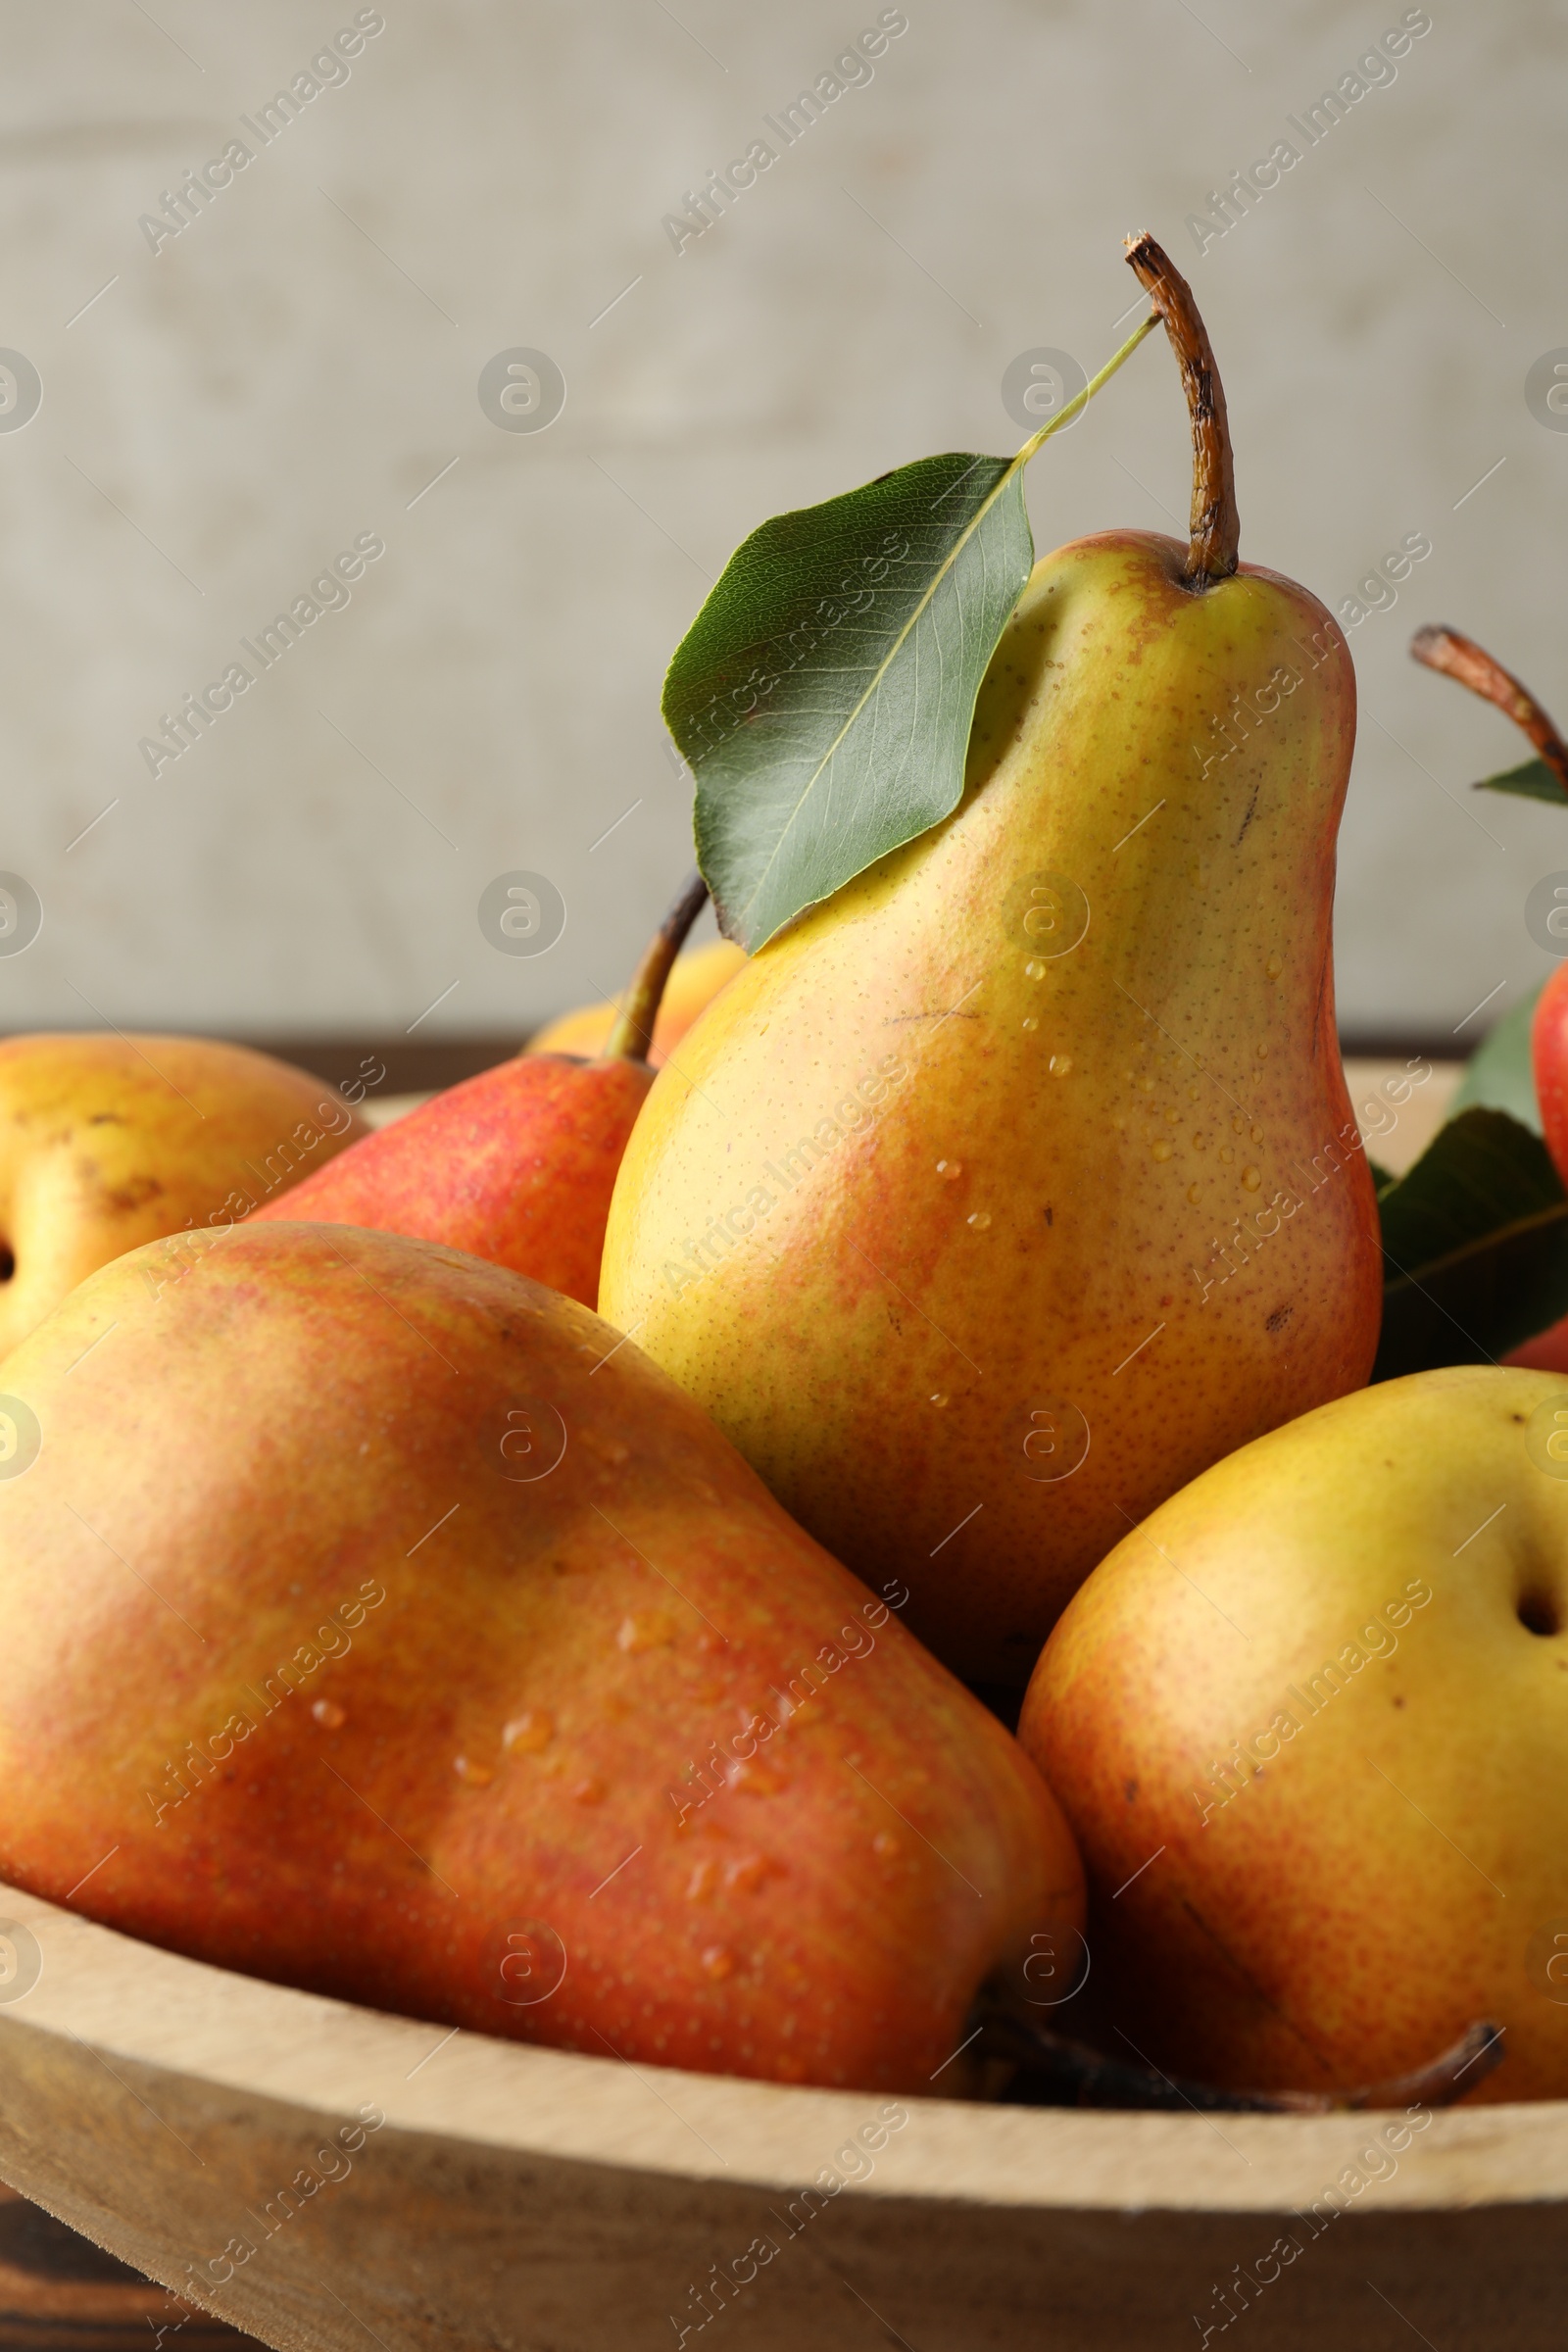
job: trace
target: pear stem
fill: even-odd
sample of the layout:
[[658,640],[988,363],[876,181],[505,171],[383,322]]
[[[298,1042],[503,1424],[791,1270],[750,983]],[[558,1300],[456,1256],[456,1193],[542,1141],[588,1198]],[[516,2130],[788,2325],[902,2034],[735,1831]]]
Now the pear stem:
[[1475,641],[1444,625],[1422,627],[1412,638],[1409,650],[1415,660],[1461,684],[1482,699],[1491,702],[1521,728],[1568,796],[1568,748],[1541,704],[1522,682],[1506,670]]
[[655,1023],[668,975],[676,956],[709,895],[708,885],[700,874],[694,873],[667,912],[643,956],[603,1051],[601,1058],[646,1059],[653,1043]]
[[1012,1998],[991,1986],[971,2014],[985,2029],[980,2053],[1014,2060],[1021,2072],[1004,2095],[1013,2103],[1152,2110],[1315,2115],[1410,2105],[1452,2106],[1502,2061],[1503,2031],[1491,2021],[1478,2021],[1451,2046],[1410,2074],[1331,2092],[1223,2088],[1189,2080],[1179,2081],[1153,2069],[1105,2054],[1083,2041],[1046,2029],[1036,2017],[1026,2017]]
[[1165,325],[1180,368],[1192,423],[1194,469],[1188,561],[1182,576],[1188,586],[1200,592],[1235,574],[1239,558],[1239,518],[1225,399],[1208,336],[1189,285],[1152,235],[1146,232],[1126,240],[1127,259]]

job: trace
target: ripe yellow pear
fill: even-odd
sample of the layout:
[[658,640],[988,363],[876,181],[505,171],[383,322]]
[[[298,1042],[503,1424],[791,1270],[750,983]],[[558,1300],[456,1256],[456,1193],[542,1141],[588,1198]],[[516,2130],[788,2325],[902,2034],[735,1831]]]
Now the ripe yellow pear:
[[[651,1067],[660,1068],[691,1026],[745,962],[744,951],[729,941],[719,940],[681,955],[673,965],[656,1017],[652,1042],[644,1055]],[[621,1007],[610,1000],[563,1014],[530,1038],[528,1052],[595,1057],[604,1054]]]
[[304,1071],[247,1048],[200,1038],[111,1033],[24,1034],[0,1041],[0,1356],[16,1346],[88,1274],[140,1244],[232,1219],[295,1184],[369,1129],[337,1090]]
[[1186,289],[1172,271],[1155,289],[1196,357],[1194,546],[1131,530],[1080,540],[1038,564],[979,690],[962,802],[952,816],[808,912],[749,960],[658,1079],[622,1161],[608,1230],[599,1307],[704,1403],[796,1517],[861,1576],[906,1575],[915,1629],[961,1674],[1021,1687],[1058,1611],[1124,1529],[1204,1466],[1268,1428],[1365,1381],[1376,1349],[1382,1275],[1373,1193],[1346,1094],[1334,1020],[1331,951],[1336,838],[1355,730],[1353,674],[1342,632],[1312,595],[1272,573],[1236,564],[1222,401]]
[[1568,2097],[1568,1386],[1560,1377],[1487,1366],[1419,1373],[1328,1404],[1212,1467],[1126,1538],[1077,1594],[1050,1641],[1027,1694],[1019,1737],[1048,1776],[1078,1836],[1090,1879],[1093,1984],[1107,2046],[1123,2052],[1117,2027],[1155,2064],[1221,2084],[1324,2090],[1401,2074],[1486,2017],[1505,2028],[1504,2060],[1479,2097]]

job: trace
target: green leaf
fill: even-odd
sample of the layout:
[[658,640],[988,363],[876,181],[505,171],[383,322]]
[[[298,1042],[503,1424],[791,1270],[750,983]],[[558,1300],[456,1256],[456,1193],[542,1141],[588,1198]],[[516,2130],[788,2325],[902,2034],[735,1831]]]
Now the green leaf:
[[1560,807],[1568,806],[1568,793],[1555,773],[1541,760],[1533,760],[1519,766],[1479,781],[1473,788],[1490,790],[1543,800]]
[[1434,1366],[1495,1360],[1568,1312],[1568,1198],[1543,1141],[1526,1126],[1499,1108],[1468,1107],[1447,1123],[1404,1178],[1378,1195],[1385,1255],[1385,1319],[1373,1380],[1383,1380]]
[[969,731],[979,684],[1032,567],[1033,544],[1022,497],[1022,470],[1047,438],[1068,425],[1160,321],[1152,311],[1088,383],[1009,460],[955,454],[920,461],[821,505],[772,518],[738,548],[671,662],[662,696],[663,717],[697,780],[697,858],[723,932],[753,953],[793,917],[950,813],[960,798]]
[[739,547],[671,662],[662,698],[665,721],[697,778],[696,847],[723,931],[753,952],[797,913],[948,814],[959,800],[974,702],[985,670],[1032,567],[1033,547],[1016,461],[953,453],[915,463],[849,494],[767,521]]
[[1505,1111],[1537,1135],[1544,1133],[1536,1092],[1531,1050],[1532,1024],[1543,983],[1503,1014],[1469,1060],[1449,1107],[1449,1118],[1470,1107],[1490,1107]]

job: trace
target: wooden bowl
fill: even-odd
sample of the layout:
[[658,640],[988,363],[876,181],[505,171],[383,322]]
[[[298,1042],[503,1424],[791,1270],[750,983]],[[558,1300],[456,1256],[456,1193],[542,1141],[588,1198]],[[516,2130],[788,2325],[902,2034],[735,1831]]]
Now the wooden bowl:
[[200,2336],[199,2307],[288,2352],[491,2346],[498,2352],[613,2352],[723,2342],[738,2352],[834,2352],[1200,2347],[1245,2305],[1247,2352],[1308,2346],[1373,2352],[1425,2342],[1440,2352],[1560,2352],[1568,2251],[1568,2102],[1490,2106],[1436,2115],[1394,2156],[1399,2117],[1184,2117],[1031,2110],[783,2087],[558,2053],[383,2015],[188,1962],[6,1887],[0,1894],[0,2176],[117,2256],[177,2290],[151,2347]]

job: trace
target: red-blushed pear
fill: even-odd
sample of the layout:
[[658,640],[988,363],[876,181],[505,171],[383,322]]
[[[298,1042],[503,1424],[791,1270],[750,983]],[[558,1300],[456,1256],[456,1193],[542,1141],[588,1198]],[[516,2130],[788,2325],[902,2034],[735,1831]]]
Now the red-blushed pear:
[[[1560,1177],[1568,1184],[1568,963],[1561,964],[1548,977],[1538,998],[1531,1025],[1532,1065],[1544,1138]],[[1511,1364],[1547,1371],[1568,1372],[1568,1319],[1567,1315],[1512,1349],[1504,1360]]]
[[233,1219],[271,1194],[280,1194],[369,1130],[337,1090],[300,1069],[244,1047],[192,1037],[93,1032],[19,1034],[0,1042],[0,1355],[19,1344],[79,1281],[110,1260],[152,1239]]
[[922,2091],[958,2047],[983,1983],[1081,1918],[1081,1873],[1057,1808],[1013,1739],[917,1644],[893,1612],[792,1523],[692,1400],[584,1308],[506,1271],[441,1248],[342,1226],[239,1224],[154,1297],[157,1252],[139,1250],[85,1283],[5,1365],[11,1475],[0,1478],[0,1876],[141,1937],[231,1968],[452,2025],[626,2058],[791,2081]]
[[1079,1838],[1091,1888],[1092,1989],[1106,2046],[1219,2084],[1326,2090],[1401,2074],[1486,2017],[1504,2029],[1504,2061],[1475,2096],[1568,2097],[1568,1384],[1537,1372],[1469,1366],[1411,1375],[1323,1406],[1216,1464],[1131,1532],[1081,1589],[1050,1639],[1026,1697],[1019,1738],[1049,1778]]
[[[745,962],[744,951],[729,941],[719,940],[682,954],[673,964],[660,1005],[645,1059],[657,1071],[713,999]],[[529,1040],[528,1051],[593,1056],[604,1054],[621,1008],[619,1002],[606,1001],[562,1014]]]
[[1532,1059],[1544,1134],[1559,1175],[1568,1183],[1568,963],[1563,963],[1549,976],[1539,997],[1532,1026]]
[[[1457,682],[1512,718],[1535,748],[1540,760],[1561,786],[1564,804],[1568,807],[1568,748],[1545,710],[1529,688],[1474,640],[1445,625],[1419,628],[1408,649],[1415,660]],[[1538,999],[1530,1029],[1534,1079],[1544,1138],[1560,1177],[1568,1184],[1568,965],[1565,961],[1549,976]],[[1567,1316],[1511,1350],[1505,1361],[1524,1367],[1568,1372],[1568,1320]]]
[[[509,1268],[585,1304],[596,1301],[606,1221],[620,1159],[655,1074],[642,1055],[651,1042],[662,995],[681,941],[708,896],[699,878],[685,889],[652,943],[602,1053],[591,1061],[553,1053],[526,1052],[441,1093],[373,1135],[291,1194],[287,1219],[360,1226],[448,1245]],[[258,1219],[280,1215],[278,1203],[268,1202]]]
[[1331,941],[1336,838],[1354,740],[1354,677],[1342,631],[1314,597],[1274,573],[1241,564],[1223,398],[1190,291],[1151,239],[1130,254],[1182,358],[1195,444],[1192,542],[1126,530],[1074,542],[1037,564],[979,687],[958,808],[771,937],[721,994],[657,1082],[622,1163],[608,1229],[599,1307],[703,1402],[794,1515],[861,1576],[908,1575],[913,1629],[964,1676],[1021,1689],[1059,1609],[1127,1525],[1209,1463],[1265,1429],[1367,1380],[1375,1354],[1383,1290],[1375,1199],[1346,1092],[1334,1018]]

